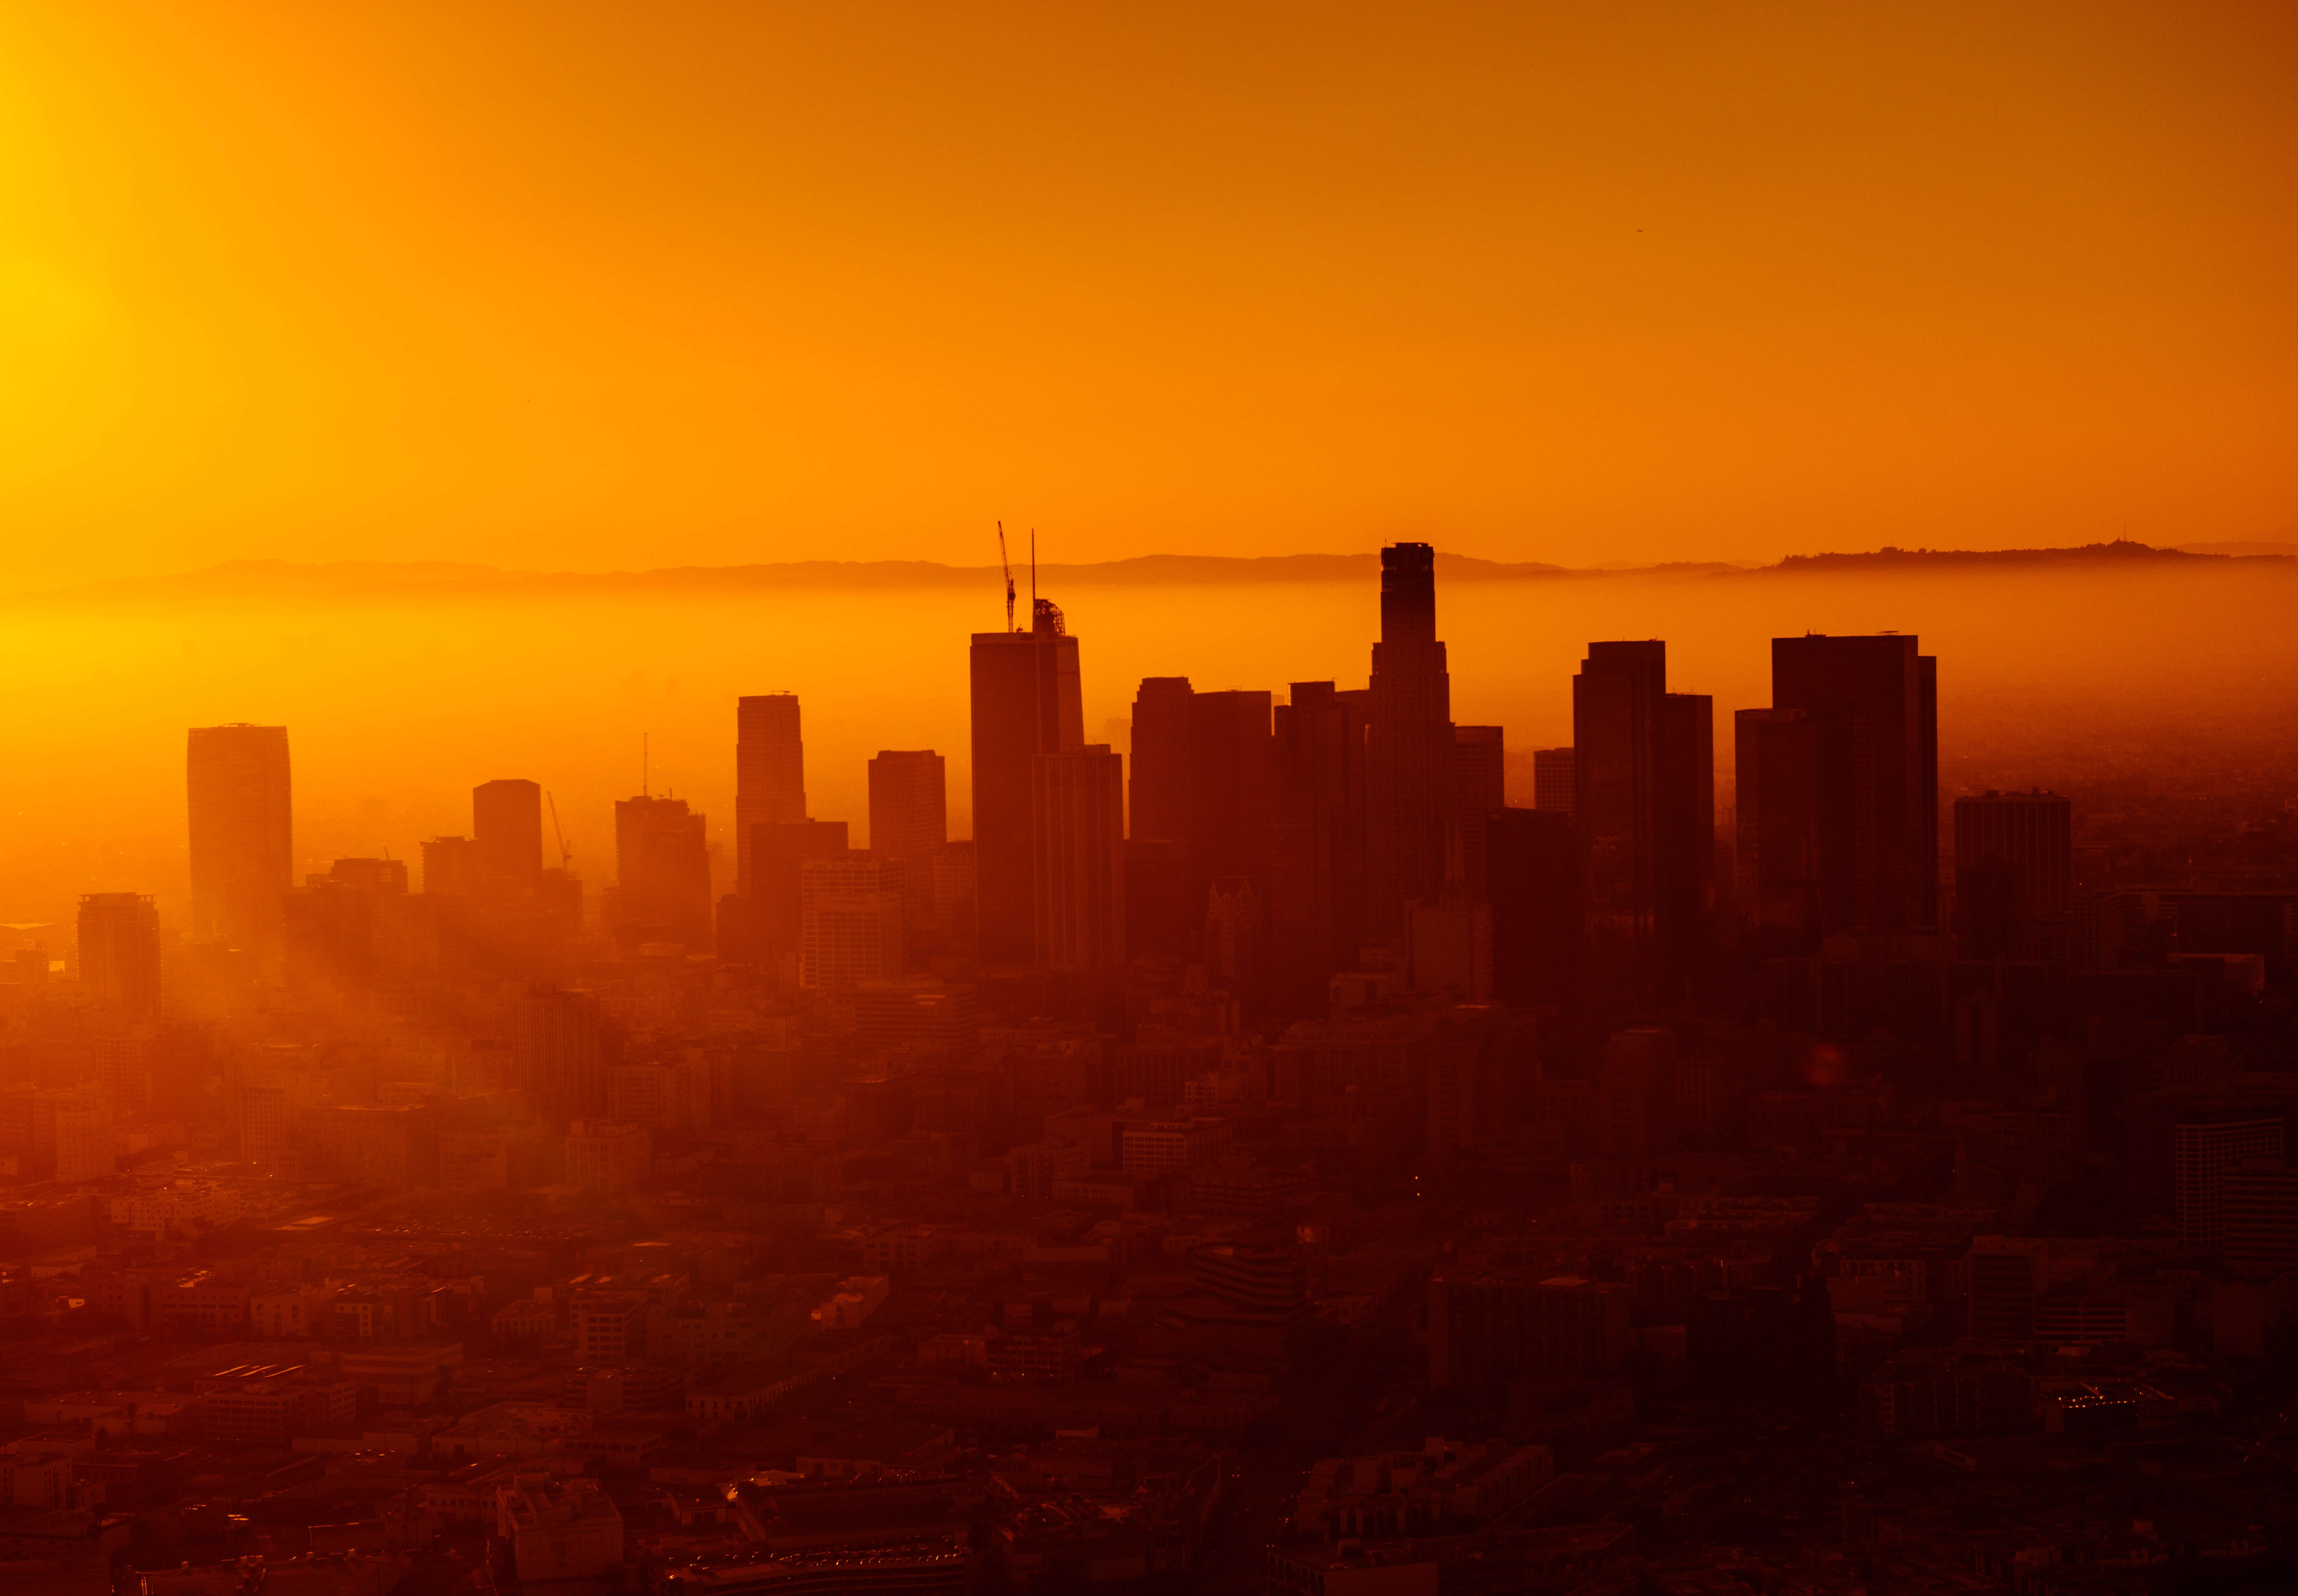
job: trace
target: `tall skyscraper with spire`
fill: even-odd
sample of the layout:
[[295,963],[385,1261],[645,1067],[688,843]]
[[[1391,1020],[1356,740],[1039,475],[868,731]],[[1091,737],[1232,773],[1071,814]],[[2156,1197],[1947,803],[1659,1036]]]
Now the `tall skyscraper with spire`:
[[1406,934],[1408,904],[1435,904],[1445,882],[1448,825],[1454,818],[1456,740],[1451,718],[1450,685],[1445,645],[1436,638],[1433,545],[1401,542],[1382,550],[1381,635],[1374,649],[1370,682],[1371,709],[1367,762],[1368,906],[1371,935],[1393,942]]
[[1049,600],[1034,599],[1029,629],[972,634],[970,651],[972,788],[979,951],[982,962],[992,964],[1028,964],[1036,957],[1037,931],[1034,826],[1036,761],[1038,756],[1077,752],[1084,747],[1078,640],[1068,634],[1062,612]]

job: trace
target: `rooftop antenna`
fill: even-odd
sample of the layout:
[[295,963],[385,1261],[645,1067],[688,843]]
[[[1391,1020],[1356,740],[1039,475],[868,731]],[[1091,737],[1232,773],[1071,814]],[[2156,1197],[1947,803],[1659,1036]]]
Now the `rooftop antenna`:
[[650,797],[649,777],[650,763],[650,733],[642,732],[642,767],[641,797]]
[[1030,533],[1030,572],[1032,583],[1032,606],[1033,629],[1036,624],[1035,617],[1037,599],[1036,533],[1033,527]]
[[1004,575],[1007,627],[1009,633],[1014,630],[1014,612],[1016,599],[1015,586],[1007,555],[1005,539],[1001,520],[997,523],[1001,558],[1001,566]]

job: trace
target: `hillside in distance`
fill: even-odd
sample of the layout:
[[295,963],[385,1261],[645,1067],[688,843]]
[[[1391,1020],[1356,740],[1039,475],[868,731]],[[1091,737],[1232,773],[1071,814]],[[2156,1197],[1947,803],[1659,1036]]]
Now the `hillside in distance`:
[[[301,563],[272,559],[241,559],[178,574],[117,579],[13,597],[18,603],[201,600],[345,600],[434,598],[639,595],[806,589],[842,590],[968,588],[997,582],[999,567],[912,560],[805,560],[718,566],[694,566],[595,573],[523,571],[481,564],[438,561]],[[2218,550],[2164,548],[2120,540],[2071,548],[1992,550],[1905,550],[1791,555],[1770,566],[1693,561],[1637,566],[1571,567],[1547,563],[1495,561],[1439,550],[1437,570],[1443,582],[1682,580],[1819,574],[1847,575],[1961,572],[1981,574],[2050,568],[2115,570],[2246,566],[2298,568],[2298,545],[2248,544]],[[1104,586],[1192,586],[1376,581],[1380,557],[1370,553],[1243,557],[1158,554],[1104,562],[1040,564],[1035,581],[1047,591]],[[1027,583],[1029,572],[1017,566],[1016,581]]]

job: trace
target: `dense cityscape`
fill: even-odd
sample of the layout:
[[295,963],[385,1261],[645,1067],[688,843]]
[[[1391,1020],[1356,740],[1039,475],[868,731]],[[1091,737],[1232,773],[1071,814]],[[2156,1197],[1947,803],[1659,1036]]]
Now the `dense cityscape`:
[[1771,638],[1771,705],[1718,717],[1657,641],[1591,641],[1570,688],[1571,746],[1511,748],[1500,726],[1456,724],[1430,545],[1385,549],[1368,682],[1204,691],[1180,675],[1141,680],[1122,746],[1086,740],[1087,640],[1032,591],[971,642],[971,839],[952,838],[944,754],[889,748],[869,762],[866,817],[811,813],[799,699],[731,682],[732,821],[649,790],[616,804],[611,881],[577,873],[541,773],[471,772],[471,831],[295,880],[289,727],[199,726],[187,738],[188,917],[164,922],[150,893],[89,892],[72,923],[12,925],[0,995],[0,1574],[17,1592],[1270,1592],[1270,1596],[2275,1590],[2298,1579],[2298,1169],[2289,1162],[2297,1099],[2298,813],[2123,793],[2108,808],[2028,784],[1942,793],[1938,660],[1901,633]]

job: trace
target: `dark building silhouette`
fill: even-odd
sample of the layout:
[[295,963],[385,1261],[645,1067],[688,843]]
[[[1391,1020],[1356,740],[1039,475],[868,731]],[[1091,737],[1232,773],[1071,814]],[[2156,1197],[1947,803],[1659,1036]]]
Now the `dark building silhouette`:
[[1194,885],[1199,897],[1217,877],[1244,877],[1266,886],[1271,862],[1276,817],[1277,787],[1271,694],[1266,690],[1230,690],[1194,693],[1191,707],[1187,785],[1190,805],[1188,839],[1198,877]]
[[423,865],[422,889],[426,897],[464,897],[475,896],[481,888],[477,845],[471,837],[451,836],[426,839],[421,845]]
[[1780,638],[1773,641],[1773,707],[1806,710],[1815,722],[1821,916],[1827,932],[1890,932],[1937,924],[1939,834],[1938,806],[1936,659],[1920,654],[1915,636],[1886,633],[1870,636]]
[[1741,916],[1758,958],[1805,957],[1817,953],[1821,936],[1818,730],[1813,716],[1802,709],[1742,709],[1735,715],[1736,872]]
[[192,932],[197,941],[219,941],[247,951],[263,963],[276,960],[280,951],[284,896],[293,884],[292,807],[288,740],[285,727],[236,724],[191,729],[186,741]]
[[1541,810],[1560,812],[1570,817],[1575,814],[1577,802],[1575,748],[1568,747],[1534,750],[1534,807]]
[[1485,817],[1493,996],[1505,1004],[1527,1006],[1568,1003],[1576,996],[1583,936],[1582,873],[1580,852],[1570,817],[1557,811],[1504,807]]
[[134,893],[97,893],[80,897],[78,916],[78,946],[81,987],[95,1005],[135,1021],[157,1020],[161,1006],[161,963],[159,920],[152,897]]
[[934,864],[947,840],[946,761],[933,750],[881,750],[868,765],[868,786],[871,850],[902,865],[906,939],[913,952],[928,928],[935,923]]
[[789,822],[762,823],[751,828],[750,852],[752,865],[749,890],[722,905],[722,925],[735,934],[734,948],[725,955],[748,963],[769,963],[798,954],[802,928],[801,869],[806,861],[835,857],[849,850],[847,822],[802,819]]
[[1290,702],[1273,712],[1277,800],[1269,896],[1273,995],[1289,1016],[1322,1013],[1327,979],[1332,972],[1354,966],[1365,935],[1365,805],[1366,710],[1360,700],[1336,691],[1333,682],[1291,683]]
[[1574,684],[1575,795],[1573,815],[1585,856],[1588,935],[1585,972],[1592,993],[1611,1002],[1681,999],[1705,950],[1714,887],[1712,699],[1667,692],[1664,641],[1592,642]]
[[512,1007],[511,1084],[521,1089],[531,1110],[546,1123],[555,1126],[603,1112],[608,1104],[608,1073],[615,1061],[612,1041],[603,1023],[597,997],[587,991],[537,983],[521,994]]
[[1374,938],[1397,942],[1407,933],[1409,904],[1437,902],[1445,881],[1448,826],[1455,812],[1455,749],[1445,646],[1436,638],[1432,545],[1401,542],[1382,550],[1381,639],[1374,647],[1370,687],[1373,709],[1368,740],[1367,786],[1369,931]]
[[475,786],[472,796],[476,884],[480,891],[497,899],[524,900],[534,896],[542,872],[542,793],[538,782],[506,778]]
[[789,823],[806,819],[799,701],[794,693],[781,692],[740,697],[737,703],[737,765],[736,779],[737,893],[749,892],[749,842],[754,826],[769,823]]
[[713,921],[705,816],[691,812],[684,799],[643,796],[617,801],[616,807],[618,889],[617,935],[627,944],[656,942],[677,944],[699,952],[712,946]]
[[1035,963],[1054,971],[1099,972],[1120,968],[1126,958],[1123,831],[1124,797],[1122,758],[1106,745],[1090,745],[1065,752],[1037,755],[1033,771]]
[[1037,947],[1036,847],[1033,833],[1035,762],[1040,755],[1074,752],[1084,746],[1077,638],[1067,635],[1062,614],[1051,600],[1036,600],[1029,630],[973,634],[970,653],[973,806],[978,955],[990,964],[1028,964]]
[[1125,854],[1128,947],[1132,954],[1181,959],[1190,958],[1203,906],[1189,843],[1194,819],[1190,784],[1194,691],[1186,677],[1150,677],[1140,682],[1131,722],[1128,839]]
[[1504,735],[1500,726],[1456,726],[1456,799],[1462,879],[1469,903],[1486,902],[1484,817],[1505,806]]
[[2037,790],[2025,792],[1990,792],[1954,801],[1956,922],[1964,958],[2024,960],[2039,956],[2052,925],[2070,914],[2072,897],[2072,840],[2071,805],[2062,796]]
[[384,858],[347,858],[335,860],[327,873],[308,875],[304,885],[284,897],[285,973],[290,986],[308,991],[331,991],[344,998],[368,992],[406,972],[393,956],[393,932],[404,923],[398,917],[408,906],[408,873],[403,861]]

